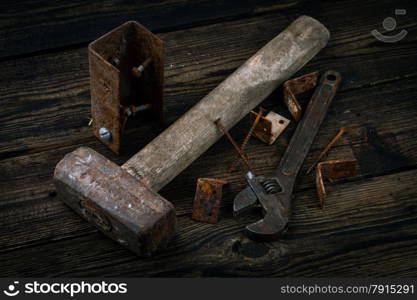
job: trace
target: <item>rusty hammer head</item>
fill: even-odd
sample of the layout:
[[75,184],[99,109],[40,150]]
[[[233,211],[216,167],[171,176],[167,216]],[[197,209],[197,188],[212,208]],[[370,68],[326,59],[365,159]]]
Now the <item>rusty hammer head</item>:
[[57,165],[54,174],[54,183],[63,201],[69,206],[90,222],[96,225],[100,231],[123,245],[140,256],[147,256],[164,247],[175,232],[176,224],[175,210],[172,204],[130,174],[122,168],[91,149],[86,147],[81,147],[66,155]]

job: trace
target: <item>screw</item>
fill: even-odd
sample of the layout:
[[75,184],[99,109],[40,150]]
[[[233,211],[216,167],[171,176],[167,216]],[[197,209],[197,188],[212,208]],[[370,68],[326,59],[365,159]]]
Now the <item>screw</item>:
[[[264,108],[260,107],[259,112],[256,117],[256,118],[251,127],[245,138],[241,145],[240,149],[243,151],[248,143],[254,131],[262,117],[264,112]],[[229,169],[229,172],[233,171],[238,162],[239,157],[237,157],[237,158],[233,163]]]
[[120,60],[116,57],[112,57],[110,60],[110,62],[113,66],[118,67],[120,64]]
[[253,170],[252,169],[247,159],[246,159],[244,151],[239,147],[232,137],[228,131],[221,122],[220,119],[218,119],[215,121],[214,122],[217,126],[224,134],[228,139],[240,156],[243,161],[246,165],[249,171]]
[[142,64],[137,67],[133,67],[132,69],[132,73],[135,77],[140,78],[147,67],[151,64],[152,60],[152,58],[147,58]]
[[149,104],[144,104],[136,106],[133,105],[126,107],[121,106],[122,109],[124,109],[124,112],[127,117],[134,116],[139,112],[151,109],[152,107],[152,105],[148,103]]
[[109,141],[111,138],[111,133],[107,128],[103,127],[99,129],[99,135],[101,140],[105,141]]

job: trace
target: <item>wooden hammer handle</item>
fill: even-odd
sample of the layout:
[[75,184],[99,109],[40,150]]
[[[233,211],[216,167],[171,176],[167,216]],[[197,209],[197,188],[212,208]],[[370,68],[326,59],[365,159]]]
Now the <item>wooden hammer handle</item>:
[[160,135],[125,163],[122,167],[156,192],[168,183],[218,140],[223,134],[213,122],[219,118],[228,130],[233,126],[266,98],[279,85],[289,78],[319,52],[327,43],[330,35],[325,26],[311,17],[301,16],[282,32],[262,48],[217,87]]

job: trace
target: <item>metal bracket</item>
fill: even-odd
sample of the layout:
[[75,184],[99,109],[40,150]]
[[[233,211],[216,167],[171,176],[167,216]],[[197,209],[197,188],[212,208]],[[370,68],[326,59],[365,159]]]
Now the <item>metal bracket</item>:
[[356,169],[357,159],[352,159],[350,160],[334,160],[321,162],[317,164],[316,173],[316,186],[322,209],[324,208],[324,202],[326,198],[326,191],[324,185],[324,177],[326,177],[331,181],[342,178],[351,177],[356,174]]
[[214,224],[217,223],[219,214],[221,201],[222,197],[222,189],[223,185],[228,184],[228,181],[211,178],[199,178],[197,181],[197,185],[196,192],[193,204],[193,209],[192,218],[195,220]]
[[88,48],[89,54],[89,63],[91,94],[92,128],[95,136],[114,152],[119,154],[122,133],[128,117],[140,111],[149,109],[158,121],[163,122],[163,69],[164,65],[163,42],[139,23],[133,21],[129,21],[118,27],[91,43]]
[[[291,121],[282,116],[272,111],[270,111],[265,117],[261,116],[258,124],[253,131],[253,135],[262,141],[270,145],[273,144],[280,134],[283,132],[290,122]],[[258,113],[251,111],[250,116],[250,121],[252,125],[257,118]]]
[[295,120],[298,121],[301,119],[302,109],[300,105],[295,96],[298,94],[305,92],[315,87],[317,84],[319,76],[319,71],[315,71],[299,77],[288,80],[284,83],[283,88],[284,102]]

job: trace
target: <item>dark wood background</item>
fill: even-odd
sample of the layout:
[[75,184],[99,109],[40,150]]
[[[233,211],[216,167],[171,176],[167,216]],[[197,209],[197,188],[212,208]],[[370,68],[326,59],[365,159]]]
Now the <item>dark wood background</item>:
[[[312,1],[307,0],[265,1],[208,0],[122,1],[40,1],[1,1],[0,10],[0,276],[305,276],[309,277],[376,276],[394,276],[409,277],[417,275],[417,40],[416,1]],[[300,174],[293,204],[293,216],[287,233],[275,243],[254,243],[241,234],[245,224],[260,217],[232,218],[231,211],[233,197],[245,184],[240,167],[230,175],[226,170],[236,154],[224,137],[160,192],[177,207],[179,225],[178,234],[165,252],[142,260],[101,234],[59,200],[51,181],[55,164],[67,153],[82,145],[91,147],[120,165],[163,130],[156,123],[140,120],[130,123],[123,155],[117,157],[96,140],[87,124],[90,116],[89,76],[86,45],[91,41],[127,20],[136,20],[158,34],[166,43],[165,98],[168,123],[172,123],[261,47],[301,14],[313,16],[325,24],[332,34],[329,45],[297,74],[318,70],[338,69],[344,78],[342,86],[316,139]],[[342,125],[349,131],[332,151],[330,157],[355,157],[358,161],[358,173],[355,177],[326,184],[329,195],[325,211],[320,209],[314,186],[314,174],[304,175],[306,168]],[[197,177],[214,177],[230,180],[231,185],[225,192],[220,223],[214,225],[194,222],[190,215]],[[257,174],[267,174],[275,168],[295,128],[293,123],[272,147],[252,138],[248,148]],[[409,33],[402,41],[392,44],[380,43],[370,33],[373,28],[387,34],[382,28],[383,19],[393,15],[396,8],[408,9],[406,16],[396,16],[398,30],[406,29]],[[288,117],[279,89],[261,105]],[[248,117],[230,131],[240,141],[248,130]]]

